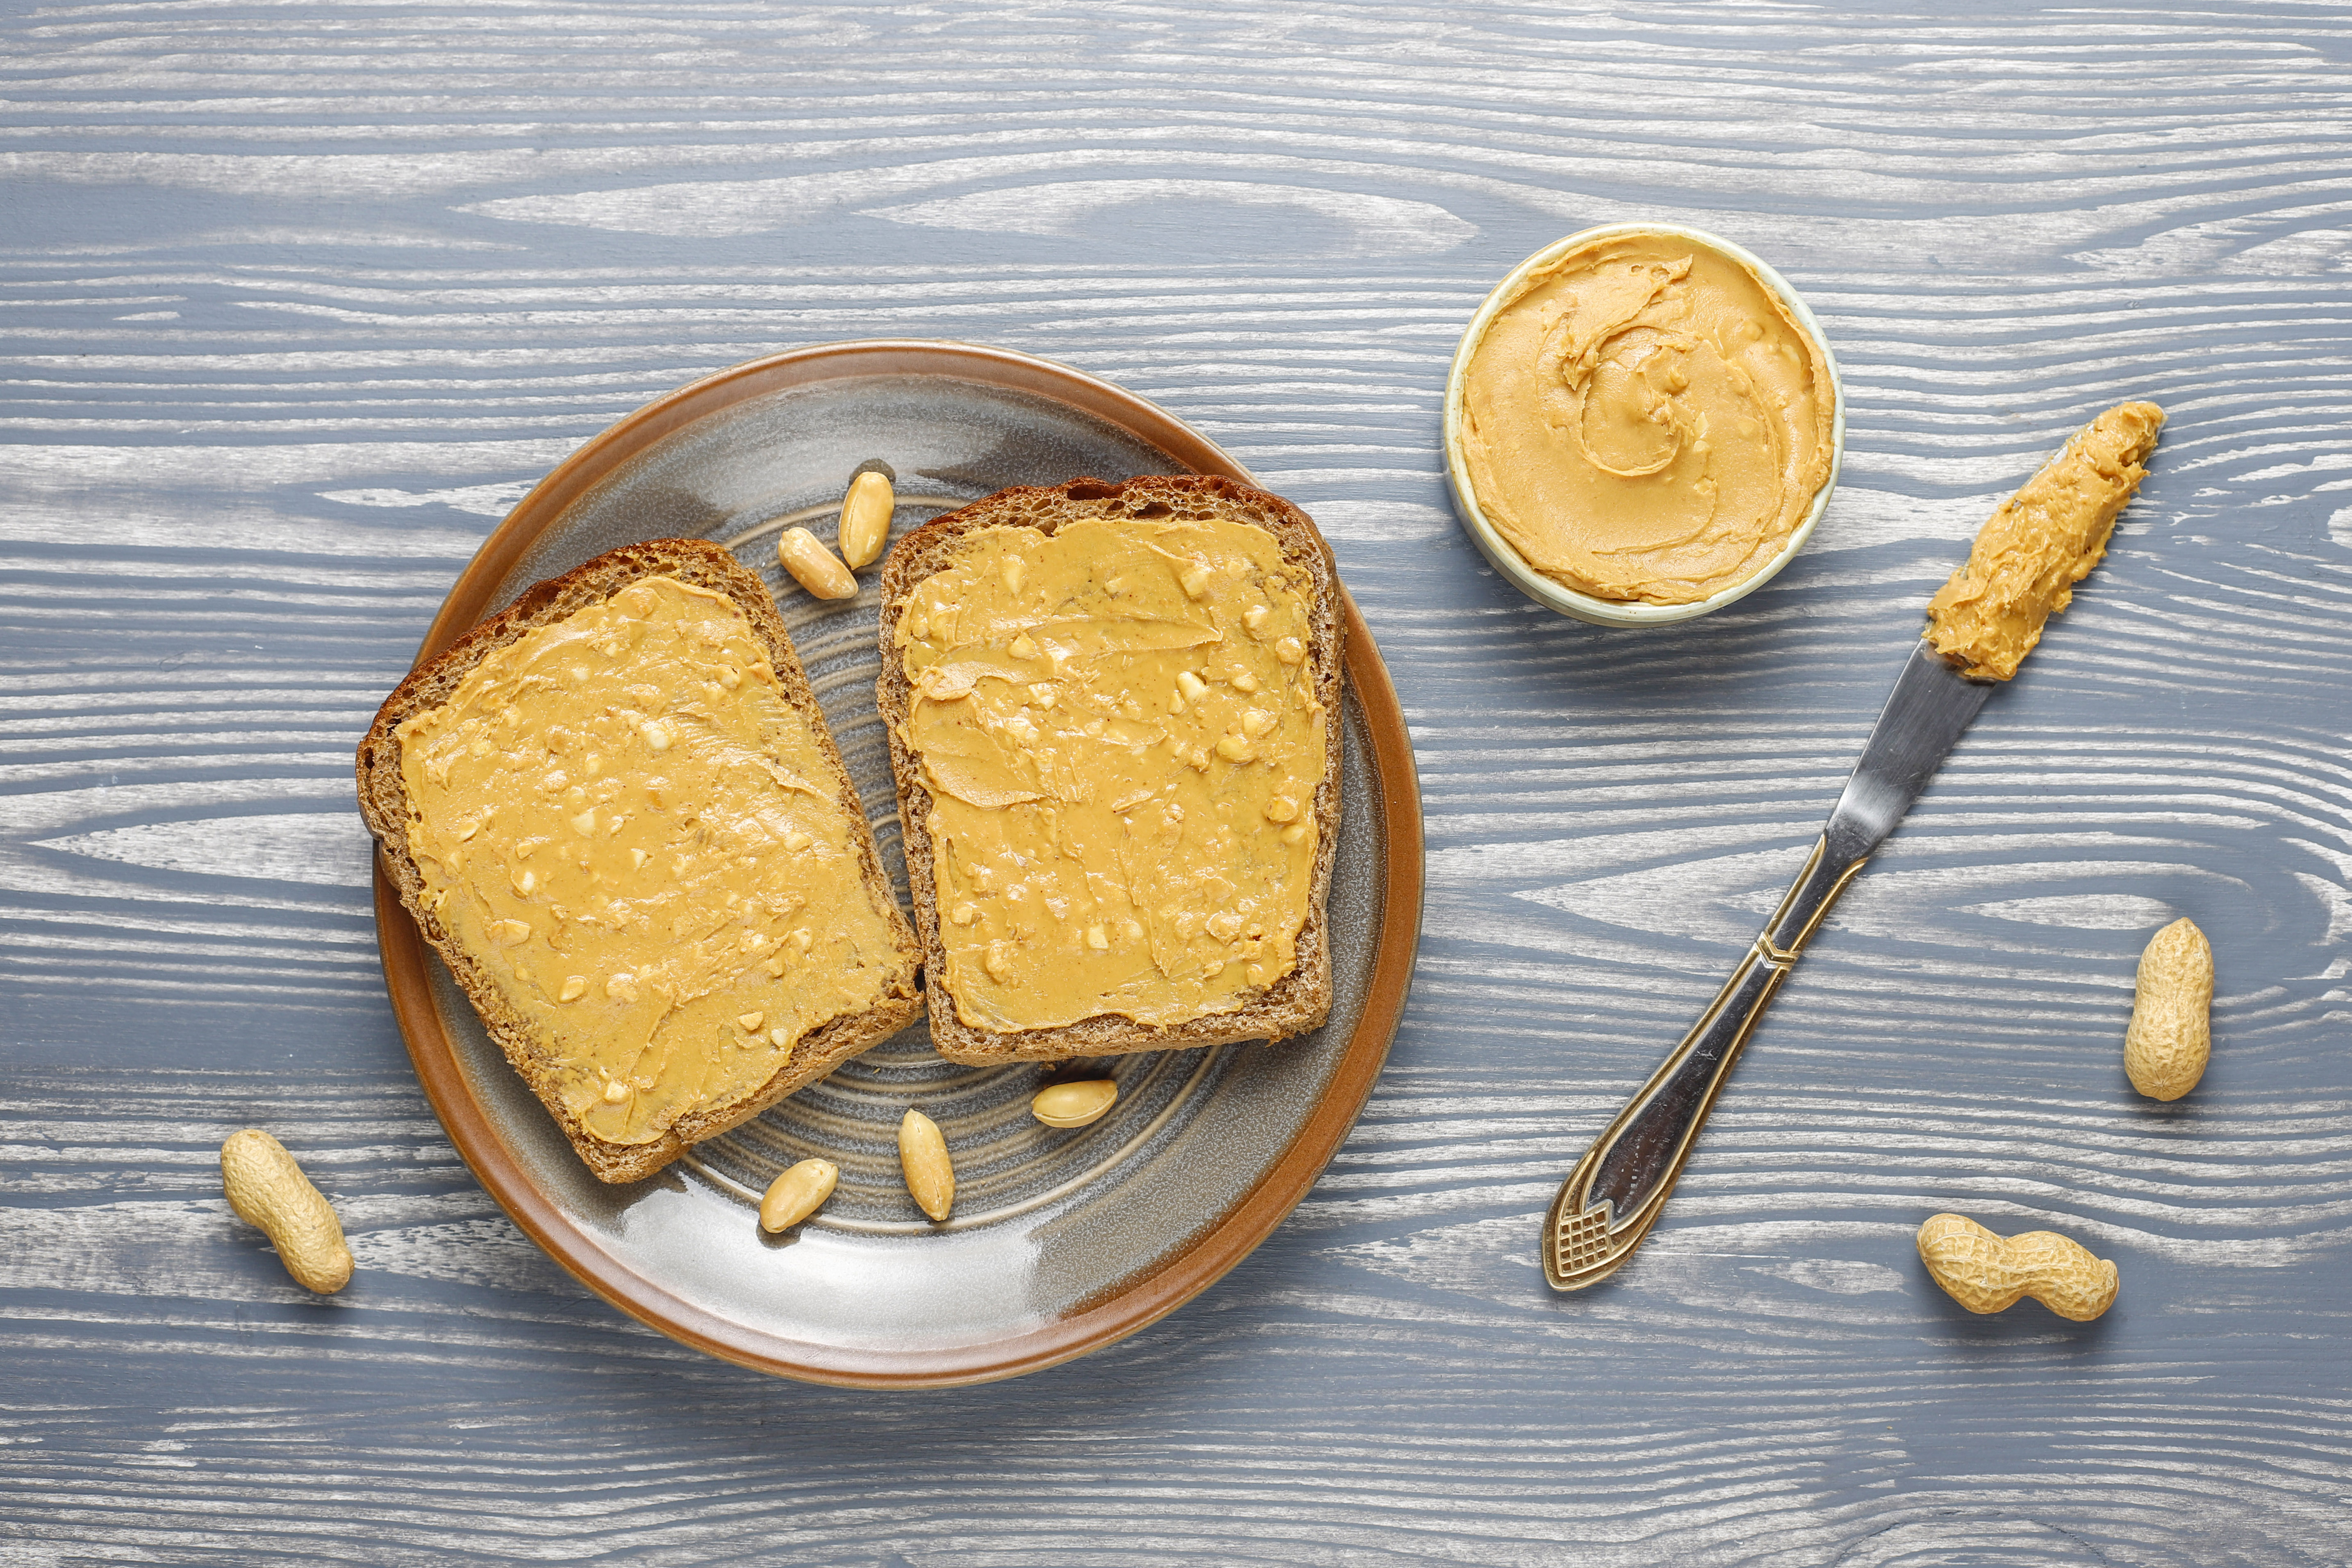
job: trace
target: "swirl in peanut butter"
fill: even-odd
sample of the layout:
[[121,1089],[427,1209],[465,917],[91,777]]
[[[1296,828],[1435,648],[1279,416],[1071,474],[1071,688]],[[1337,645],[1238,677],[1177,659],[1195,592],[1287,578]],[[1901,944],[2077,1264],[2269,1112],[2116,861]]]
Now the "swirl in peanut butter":
[[1823,351],[1772,289],[1744,262],[1685,237],[1623,233],[1580,246],[1528,278],[1493,316],[1465,365],[1460,447],[1480,510],[1528,565],[1572,589],[1604,599],[1672,605],[1696,602],[1751,578],[1778,554],[1807,516],[1831,469],[1835,394]]
[[932,800],[926,820],[949,985],[964,1023],[1002,1034],[1118,1014],[1144,1024],[1171,1024],[1240,1007],[1296,966],[1317,847],[1316,792],[1326,770],[1326,722],[1309,659],[1311,583],[1266,531],[1224,519],[1067,521],[1050,536],[1034,529],[979,529],[958,541],[953,563],[918,584],[893,634],[912,697],[899,733]]
[[748,617],[727,597],[656,575],[485,655],[446,700],[398,726],[402,774],[414,811],[407,837],[437,920],[480,963],[509,1006],[539,1026],[563,1102],[595,1136],[619,1145],[650,1142],[694,1110],[740,1100],[782,1070],[810,1029],[874,1005],[897,952],[894,931],[866,887],[855,826],[829,786],[830,768],[808,720],[786,698]]

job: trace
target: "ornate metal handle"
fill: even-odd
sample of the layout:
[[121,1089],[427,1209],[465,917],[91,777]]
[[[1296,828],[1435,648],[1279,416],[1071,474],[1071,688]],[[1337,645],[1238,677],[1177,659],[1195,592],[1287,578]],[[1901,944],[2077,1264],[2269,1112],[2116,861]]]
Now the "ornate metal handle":
[[1610,1275],[1629,1258],[1654,1225],[1728,1073],[1756,1024],[1834,900],[1866,860],[1870,847],[1841,832],[1834,819],[1770,921],[1701,1019],[1643,1088],[1601,1134],[1564,1183],[1547,1215],[1541,1252],[1547,1279],[1558,1290],[1580,1289]]

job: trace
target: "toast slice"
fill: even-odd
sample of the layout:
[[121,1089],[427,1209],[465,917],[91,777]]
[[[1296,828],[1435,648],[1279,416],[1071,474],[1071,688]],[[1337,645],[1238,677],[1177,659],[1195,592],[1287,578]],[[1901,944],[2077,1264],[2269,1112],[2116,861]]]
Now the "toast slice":
[[[884,564],[877,695],[898,787],[917,931],[924,950],[933,1043],[942,1057],[974,1064],[1120,1054],[1297,1036],[1325,1021],[1333,997],[1326,907],[1340,810],[1341,596],[1327,547],[1308,516],[1284,499],[1217,476],[1160,476],[1005,489],[936,519],[900,540]],[[1003,902],[952,868],[978,864],[964,810],[938,815],[940,791],[964,805],[1014,802],[1003,831],[1045,836],[1056,854],[1096,853],[1100,868],[1044,889],[1007,885]],[[1290,939],[1285,916],[1240,930],[1220,979],[1201,924],[1234,921],[1201,890],[1227,889],[1226,909],[1257,909],[1243,888],[1297,888],[1303,876],[1305,918]],[[1203,585],[1206,565],[1187,575],[1186,541],[1167,529],[1212,521],[1260,531],[1260,566],[1219,565],[1236,598]],[[1105,605],[1130,605],[1191,667],[1171,679],[1167,658],[1062,660],[1079,646],[1100,649]],[[993,706],[942,719],[971,679],[945,672],[958,654],[932,632],[934,613],[964,626],[987,615],[995,636],[959,645],[995,667],[978,689]],[[969,724],[982,749],[1016,702],[1043,703],[1009,715],[1014,734],[1045,725],[1028,758],[974,763],[963,739],[927,726],[923,746],[909,724]],[[1067,550],[1105,549],[1131,563],[1135,538],[1164,544],[1139,569],[1102,557],[1090,577],[1002,530],[1052,537],[1082,523]],[[1202,994],[1188,1011],[1134,1005],[1139,990],[1189,984]],[[1120,817],[1121,803],[1157,785],[1165,799],[1190,791],[1194,824],[1153,800]],[[1233,714],[1257,728],[1229,731],[1230,756],[1205,754],[1198,742]],[[1090,752],[1069,728],[1083,722],[1132,747]],[[1067,986],[1053,1005],[1076,1016],[1024,1025],[1042,992]],[[1034,843],[997,848],[1001,867],[1037,866]],[[1009,556],[1026,552],[1055,578],[1042,591]],[[992,608],[983,570],[1005,580],[1014,609]],[[1274,601],[1242,609],[1255,630],[1219,618],[1253,597]],[[1008,945],[979,960],[975,944],[1000,929]],[[1281,761],[1254,754],[1254,735],[1269,747],[1293,741]],[[1150,689],[1106,690],[1115,668]],[[1268,663],[1263,654],[1279,638],[1296,662]],[[961,573],[928,595],[922,586],[942,573]],[[1258,653],[1256,674],[1227,656]]]
[[699,1141],[732,1128],[919,1016],[919,949],[892,890],[850,778],[767,588],[724,549],[702,540],[661,540],[619,548],[534,588],[410,675],[388,698],[357,752],[358,801],[401,899],[498,1042],[594,1174],[611,1184],[647,1177]]

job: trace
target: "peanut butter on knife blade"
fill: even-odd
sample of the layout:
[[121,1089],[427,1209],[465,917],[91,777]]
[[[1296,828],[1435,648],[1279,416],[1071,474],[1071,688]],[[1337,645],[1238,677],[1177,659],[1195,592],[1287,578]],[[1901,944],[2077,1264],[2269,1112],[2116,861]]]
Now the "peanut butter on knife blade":
[[2134,401],[2109,409],[2083,427],[1983,525],[1967,561],[1931,599],[1924,635],[1932,647],[1973,679],[2010,679],[2038,642],[2047,617],[2068,607],[2074,584],[2084,578],[2102,558],[2116,521],[2146,474],[2145,461],[2153,450],[2166,416],[2155,404]]

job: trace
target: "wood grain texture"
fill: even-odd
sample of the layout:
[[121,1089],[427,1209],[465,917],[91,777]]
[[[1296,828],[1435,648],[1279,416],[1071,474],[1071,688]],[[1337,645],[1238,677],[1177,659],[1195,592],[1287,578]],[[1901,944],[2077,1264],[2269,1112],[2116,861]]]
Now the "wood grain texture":
[[[664,1563],[2328,1564],[2352,1558],[2352,24],[2339,5],[1433,5],[511,4],[16,5],[0,21],[0,1564],[634,1561]],[[782,345],[883,333],[971,338],[1051,355],[1128,385],[1197,424],[1323,522],[1412,718],[1428,808],[1432,896],[1412,1008],[1372,1108],[1309,1202],[1224,1284],[1127,1344],[1011,1385],[890,1399],[771,1383],[678,1349],[585,1297],[482,1196],[423,1105],[382,997],[348,758],[466,556],[532,480],[604,424],[696,374]],[[1651,216],[1716,228],[1771,259],[1826,322],[1850,399],[1844,483],[1812,545],[1775,584],[1717,617],[1658,633],[1602,632],[1537,610],[1482,566],[1443,493],[1436,414],[1453,342],[1488,284],[1528,251],[1585,224]],[[1533,1226],[1559,1174],[1709,996],[1818,829],[1937,582],[1996,500],[2089,413],[2128,395],[2162,403],[2172,423],[2111,556],[1843,904],[1761,1030],[1655,1238],[1610,1286],[1562,1300],[1541,1286]],[[1964,1314],[1917,1268],[1910,1232],[1939,1209],[2077,1237],[2122,1268],[2121,1303],[2095,1323]],[[216,1145],[247,1123],[277,1131],[339,1203],[361,1271],[332,1302],[300,1293],[219,1196]],[[2179,913],[2210,933],[2220,963],[2211,1071],[2174,1106],[2132,1096],[2119,1058],[2139,944]]]

